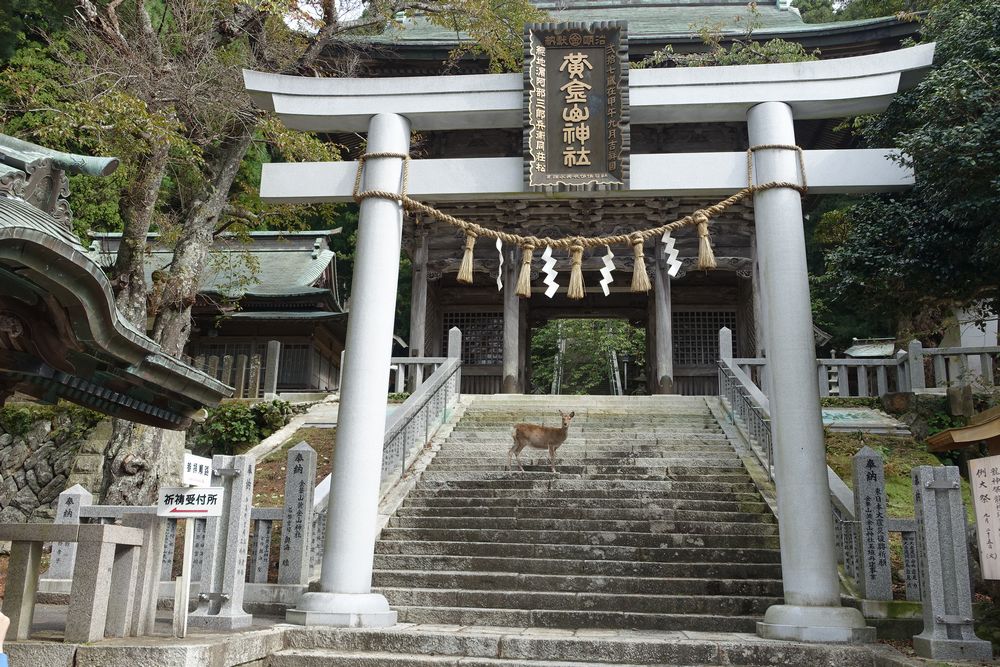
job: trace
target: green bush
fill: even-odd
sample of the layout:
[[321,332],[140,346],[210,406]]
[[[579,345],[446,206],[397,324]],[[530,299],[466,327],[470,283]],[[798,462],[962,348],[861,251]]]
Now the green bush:
[[209,415],[202,425],[196,440],[197,446],[214,454],[232,455],[255,445],[260,441],[259,430],[251,406],[240,402],[223,404],[209,411]]
[[403,403],[410,396],[410,392],[392,392],[388,394],[387,403]]
[[208,411],[208,417],[198,430],[195,439],[196,447],[204,453],[232,455],[247,450],[288,423],[294,411],[291,405],[284,401],[274,400],[251,405],[241,402],[226,403]]
[[267,437],[287,424],[290,420],[293,413],[293,408],[287,401],[275,400],[255,404],[250,408],[261,439]]

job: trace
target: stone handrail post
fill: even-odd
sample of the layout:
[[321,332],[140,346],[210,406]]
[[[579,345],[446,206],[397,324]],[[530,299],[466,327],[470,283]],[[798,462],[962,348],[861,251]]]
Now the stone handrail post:
[[924,359],[922,343],[918,340],[913,340],[908,344],[907,354],[907,358],[909,377],[909,388],[912,392],[925,389]]
[[250,626],[253,617],[243,610],[247,553],[251,515],[255,466],[254,457],[249,455],[233,456],[215,455],[213,459],[212,484],[224,486],[222,517],[206,519],[206,552],[201,564],[201,584],[198,609],[188,617],[189,625],[228,631]]
[[973,626],[972,596],[966,536],[966,516],[961,494],[961,486],[958,468],[953,466],[919,466],[912,471],[912,478],[923,607],[924,631],[913,638],[914,649],[919,656],[936,660],[992,660],[992,645],[976,636]]

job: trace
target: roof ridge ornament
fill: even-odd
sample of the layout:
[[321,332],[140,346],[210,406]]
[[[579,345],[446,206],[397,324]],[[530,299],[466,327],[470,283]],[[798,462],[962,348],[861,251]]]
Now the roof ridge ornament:
[[117,157],[94,157],[68,153],[48,148],[0,133],[0,196],[20,199],[49,214],[66,228],[71,230],[72,212],[67,199],[70,193],[67,174],[84,174],[94,176],[106,176],[114,172],[120,163]]

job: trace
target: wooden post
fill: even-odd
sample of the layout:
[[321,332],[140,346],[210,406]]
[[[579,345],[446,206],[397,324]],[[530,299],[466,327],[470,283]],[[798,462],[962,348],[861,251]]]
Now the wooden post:
[[651,389],[659,394],[669,394],[674,392],[673,383],[672,330],[671,280],[663,263],[663,258],[658,252],[654,264],[654,289],[656,380]]
[[503,346],[502,393],[509,394],[521,393],[522,389],[519,380],[519,355],[520,306],[519,299],[516,293],[516,282],[518,277],[519,261],[517,249],[513,247],[507,247],[504,252],[503,283]]
[[[427,262],[428,254],[426,229],[418,227],[414,240],[412,264],[411,303],[409,347],[411,357],[426,357],[427,287]],[[422,368],[414,365],[414,371],[408,379],[407,389],[412,393],[422,381]]]

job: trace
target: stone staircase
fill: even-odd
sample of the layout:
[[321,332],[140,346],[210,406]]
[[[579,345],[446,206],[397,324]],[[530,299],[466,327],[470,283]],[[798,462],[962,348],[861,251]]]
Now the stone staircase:
[[[452,665],[701,664],[759,664],[759,660],[739,658],[744,647],[727,654],[713,633],[752,633],[767,607],[782,600],[777,524],[703,397],[578,397],[477,396],[376,543],[374,585],[399,613],[400,627],[381,631],[303,631],[269,665]],[[558,409],[577,412],[566,441],[557,452],[557,474],[550,473],[545,452],[524,450],[525,472],[505,470],[513,423],[520,421],[559,425]],[[844,664],[819,658],[770,664]],[[761,641],[750,635],[740,635],[750,644]]]

